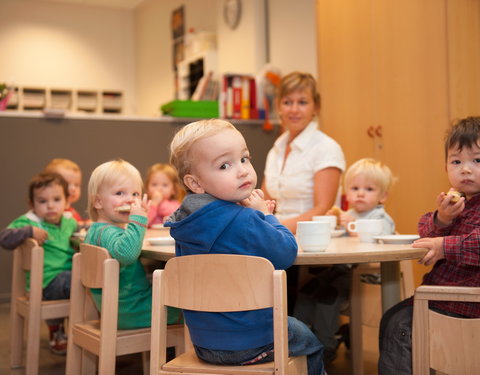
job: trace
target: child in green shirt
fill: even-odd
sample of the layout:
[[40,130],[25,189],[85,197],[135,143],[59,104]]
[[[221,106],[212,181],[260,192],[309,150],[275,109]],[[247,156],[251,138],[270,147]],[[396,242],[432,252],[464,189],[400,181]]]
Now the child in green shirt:
[[[68,193],[68,185],[63,177],[55,173],[42,173],[33,177],[29,185],[29,197],[30,211],[16,219],[6,228],[0,231],[0,246],[12,250],[19,246],[26,238],[33,238],[44,248],[43,294],[43,300],[70,299],[70,291],[72,259],[74,251],[70,243],[70,238],[77,228],[76,220],[64,216],[64,212],[67,205]],[[51,351],[56,354],[66,354],[67,340],[63,326],[63,319],[47,320],[50,333],[50,339],[49,346]],[[29,273],[27,273],[27,287],[29,290]]]
[[[88,209],[90,217],[93,222],[86,235],[85,242],[106,248],[114,259],[118,260],[120,264],[118,318],[118,329],[131,329],[151,326],[152,288],[139,258],[148,221],[147,214],[150,204],[145,196],[141,197],[143,185],[141,175],[134,166],[123,160],[114,160],[100,165],[92,173],[88,187]],[[101,289],[91,289],[92,295],[99,312],[101,310]],[[180,318],[179,310],[169,309],[168,323],[173,324],[178,322]]]

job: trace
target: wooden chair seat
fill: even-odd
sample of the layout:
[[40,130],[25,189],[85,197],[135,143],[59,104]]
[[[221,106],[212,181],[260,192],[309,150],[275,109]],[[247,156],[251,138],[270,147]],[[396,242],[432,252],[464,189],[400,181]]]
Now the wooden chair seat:
[[[228,375],[257,374],[284,375],[307,374],[307,362],[305,356],[288,358],[288,341],[286,275],[284,270],[274,270],[273,265],[265,258],[250,256],[219,254],[207,254],[205,255],[182,256],[170,259],[163,270],[156,270],[153,275],[151,355],[151,366],[150,375],[163,375],[224,374]],[[166,338],[167,306],[196,311],[221,312],[246,311],[273,307],[274,362],[256,365],[234,366],[223,366],[206,363],[197,357],[189,338],[188,329],[185,329],[185,353],[167,363],[166,356]]]
[[[163,375],[172,374],[176,374],[180,373],[184,375],[212,374],[233,375],[258,374],[270,375],[275,374],[275,369],[274,362],[269,362],[256,365],[240,366],[220,366],[207,363],[198,358],[194,351],[183,353],[183,354],[170,361],[162,367],[162,369],[157,373]],[[306,372],[304,357],[289,357],[287,366],[289,374],[301,374]],[[302,373],[301,369],[304,369]]]
[[[63,318],[68,317],[70,300],[52,300],[46,301],[42,300],[43,282],[44,249],[32,238],[25,240],[14,252],[12,279],[10,314],[11,333],[10,340],[10,364],[12,368],[23,367],[23,339],[26,338],[25,375],[38,375],[40,342],[40,330],[41,320]],[[26,293],[26,282],[25,271],[30,271],[30,291]]]

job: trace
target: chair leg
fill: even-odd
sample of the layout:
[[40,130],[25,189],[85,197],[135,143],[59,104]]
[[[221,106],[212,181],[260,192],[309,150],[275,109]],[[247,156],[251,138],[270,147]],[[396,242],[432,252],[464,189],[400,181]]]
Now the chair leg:
[[352,355],[352,373],[355,375],[363,375],[363,348],[362,325],[362,317],[360,293],[360,266],[355,267],[352,271],[351,291],[350,302],[350,335]]
[[147,375],[149,374],[150,366],[150,360],[149,356],[150,352],[142,352],[142,365],[143,375]]
[[80,371],[82,366],[82,348],[81,348],[73,343],[73,336],[71,331],[69,332],[68,343],[66,361],[66,375],[80,375]]
[[[80,350],[82,350],[81,361],[82,375],[94,375],[96,374],[97,366],[97,361],[98,357],[94,354],[83,349]],[[100,368],[98,374],[104,374],[101,370]]]
[[10,348],[11,352],[10,359],[10,364],[12,368],[17,368],[22,367],[22,352],[23,348],[24,328],[25,320],[17,312],[16,307],[12,306],[16,304],[13,301],[11,309],[12,309],[10,316],[11,327],[10,340]]
[[37,375],[39,366],[39,358],[40,336],[40,327],[41,321],[40,316],[29,316],[27,326],[27,335],[26,356],[25,375]]

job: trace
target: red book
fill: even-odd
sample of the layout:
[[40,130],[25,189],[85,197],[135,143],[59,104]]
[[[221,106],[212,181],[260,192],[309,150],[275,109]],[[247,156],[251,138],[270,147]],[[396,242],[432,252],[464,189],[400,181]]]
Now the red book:
[[239,76],[234,76],[233,79],[232,85],[233,91],[232,89],[233,101],[233,111],[232,118],[236,119],[240,119],[241,117],[242,92],[242,78]]
[[258,119],[257,99],[256,94],[256,85],[255,78],[251,77],[249,79],[250,100],[250,118],[253,119]]

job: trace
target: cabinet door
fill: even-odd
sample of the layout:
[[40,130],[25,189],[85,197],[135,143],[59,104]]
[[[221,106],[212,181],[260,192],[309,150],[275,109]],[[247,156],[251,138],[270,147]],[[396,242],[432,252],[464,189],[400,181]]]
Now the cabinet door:
[[[398,231],[402,233],[416,233],[416,225],[421,214],[434,209],[435,199],[439,192],[448,188],[444,170],[443,139],[448,123],[447,67],[445,3],[435,0],[334,0],[318,0],[319,74],[320,90],[324,100],[321,115],[323,129],[340,143],[346,155],[348,165],[363,157],[373,157],[384,161],[398,178],[391,192],[386,206],[396,223]],[[376,131],[372,140],[367,133],[372,126]]]

